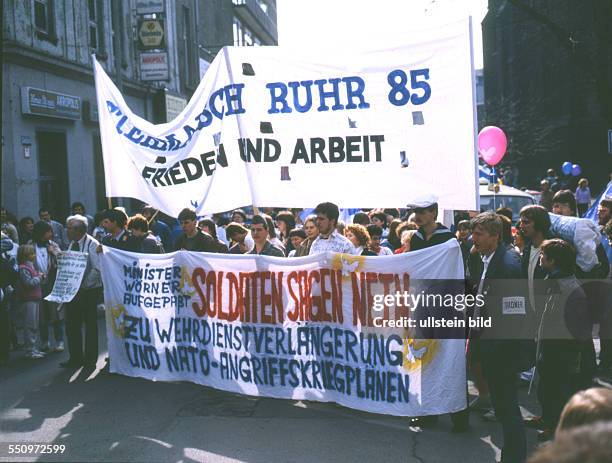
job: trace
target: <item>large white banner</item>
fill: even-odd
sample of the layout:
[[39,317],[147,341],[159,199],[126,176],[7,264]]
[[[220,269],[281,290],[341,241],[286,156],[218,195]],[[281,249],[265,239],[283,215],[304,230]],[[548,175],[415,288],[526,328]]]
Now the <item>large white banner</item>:
[[[414,336],[410,323],[417,312],[399,302],[383,304],[383,297],[398,293],[418,295],[423,305],[431,282],[463,281],[463,266],[459,245],[453,240],[439,246],[398,256],[366,257],[332,253],[293,259],[245,255],[221,255],[181,251],[163,255],[145,255],[104,248],[102,267],[111,372],[161,381],[189,381],[223,390],[258,396],[336,402],[345,406],[366,411],[404,416],[415,416],[458,411],[466,407],[464,339],[424,339]],[[431,326],[431,317],[421,317],[422,322]],[[456,313],[452,305],[446,309]]]
[[278,47],[227,47],[221,50],[210,66],[186,108],[171,122],[155,125],[134,114],[99,63],[94,60],[95,77],[108,197],[136,197],[175,217],[183,207],[193,207],[201,215],[248,205],[276,207],[312,207],[319,202],[332,201],[344,208],[363,207],[401,207],[429,192],[438,196],[442,209],[476,209],[477,181],[475,139],[475,110],[471,48],[470,21],[466,20],[432,29],[406,32],[406,44],[356,55],[352,50],[308,56]]

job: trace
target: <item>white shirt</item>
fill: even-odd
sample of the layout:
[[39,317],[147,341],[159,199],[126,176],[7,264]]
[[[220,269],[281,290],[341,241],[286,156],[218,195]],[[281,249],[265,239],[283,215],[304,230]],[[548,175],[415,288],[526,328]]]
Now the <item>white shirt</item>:
[[49,254],[46,246],[42,246],[35,245],[36,255],[36,261],[38,270],[44,273],[48,273],[49,261]]
[[529,297],[532,309],[536,309],[535,301],[534,280],[534,273],[540,257],[541,249],[531,246],[529,262],[528,267],[528,283]]
[[488,256],[483,256],[481,257],[483,264],[483,270],[481,278],[479,283],[478,290],[478,294],[482,294],[483,286],[485,278],[487,273],[488,267],[495,253],[495,251]]
[[351,242],[344,236],[340,235],[337,231],[333,231],[331,235],[327,238],[324,238],[320,235],[315,239],[310,249],[309,255],[313,255],[328,252],[336,252],[356,255],[356,251]]

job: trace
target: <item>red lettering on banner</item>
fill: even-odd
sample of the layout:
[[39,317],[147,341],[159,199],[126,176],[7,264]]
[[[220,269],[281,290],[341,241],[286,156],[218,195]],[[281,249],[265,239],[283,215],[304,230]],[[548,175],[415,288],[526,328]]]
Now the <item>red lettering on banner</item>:
[[261,317],[261,323],[273,324],[274,323],[272,315],[266,313],[266,307],[272,304],[272,299],[271,294],[266,292],[266,281],[270,279],[270,271],[260,272],[260,281],[261,297],[260,301]]
[[287,280],[287,286],[289,294],[294,303],[294,307],[293,311],[288,311],[287,316],[289,320],[294,322],[299,319],[300,301],[294,290],[293,281],[298,287],[298,295],[299,293],[298,271],[293,271],[288,274]]
[[239,288],[240,294],[244,295],[244,302],[241,308],[241,320],[248,322],[250,322],[250,312],[249,308],[251,299],[250,294],[249,273],[239,272]]
[[[217,295],[215,294],[216,280],[216,273],[213,271],[211,271],[206,274],[206,292],[208,299],[207,315],[210,319],[216,317]],[[215,299],[213,303],[210,302],[213,298]],[[212,297],[210,296],[212,292]]]
[[326,290],[326,277],[328,277],[330,273],[330,269],[320,269],[320,271],[314,271],[310,273],[316,272],[319,276],[320,288],[320,295],[312,295],[312,305],[317,307],[317,313],[312,315],[315,321],[327,322],[331,322],[331,315],[327,313],[326,301],[331,298],[331,293]]
[[242,309],[244,303],[237,276],[233,272],[228,272],[226,276],[228,283],[229,288],[228,301],[228,313],[228,320],[233,321],[237,320],[241,317]]
[[317,270],[309,271],[307,282],[308,286],[307,290],[310,297],[308,299],[306,314],[306,320],[318,321],[319,313],[318,311],[315,317],[313,313],[313,301],[314,297],[312,295],[312,290],[313,282],[319,283],[321,278],[319,273]]
[[215,305],[219,320],[229,320],[229,308],[227,313],[223,311],[223,292],[222,288],[224,271],[220,271],[217,278]]
[[256,278],[259,272],[253,272],[249,274],[251,294],[251,304],[250,309],[252,313],[252,322],[258,323],[258,317],[257,312],[258,300]]
[[275,274],[272,274],[271,283],[272,311],[273,323],[280,322],[281,324],[284,320],[284,311],[282,294],[283,294],[282,287],[283,289],[283,272],[279,272],[274,279]]
[[332,317],[333,321],[339,323],[343,323],[342,290],[342,270],[337,270],[332,273],[331,283],[332,281]]
[[201,305],[194,301],[192,303],[192,308],[197,317],[201,318],[205,315],[208,310],[208,301],[204,294],[200,285],[199,281],[200,279],[203,284],[205,280],[205,273],[203,269],[199,267],[194,269],[191,277],[193,285],[199,297],[202,304]]

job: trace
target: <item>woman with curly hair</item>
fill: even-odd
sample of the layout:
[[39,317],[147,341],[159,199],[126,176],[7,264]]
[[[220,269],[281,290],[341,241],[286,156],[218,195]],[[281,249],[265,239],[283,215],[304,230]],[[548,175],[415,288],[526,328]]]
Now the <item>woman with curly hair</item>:
[[375,256],[378,254],[369,249],[370,241],[370,236],[367,230],[363,225],[355,224],[350,224],[346,226],[345,235],[351,242],[356,249],[356,255],[371,256]]

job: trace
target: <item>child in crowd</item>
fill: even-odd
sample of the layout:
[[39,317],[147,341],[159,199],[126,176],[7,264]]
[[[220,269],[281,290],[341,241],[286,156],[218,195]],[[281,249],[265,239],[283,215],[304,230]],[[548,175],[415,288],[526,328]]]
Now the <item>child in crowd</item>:
[[30,245],[23,245],[18,249],[19,278],[17,295],[24,321],[24,338],[27,358],[36,359],[44,358],[44,354],[37,349],[38,338],[39,334],[39,313],[42,296],[42,289],[41,284],[44,274],[37,271],[34,265],[36,254],[34,246]]

